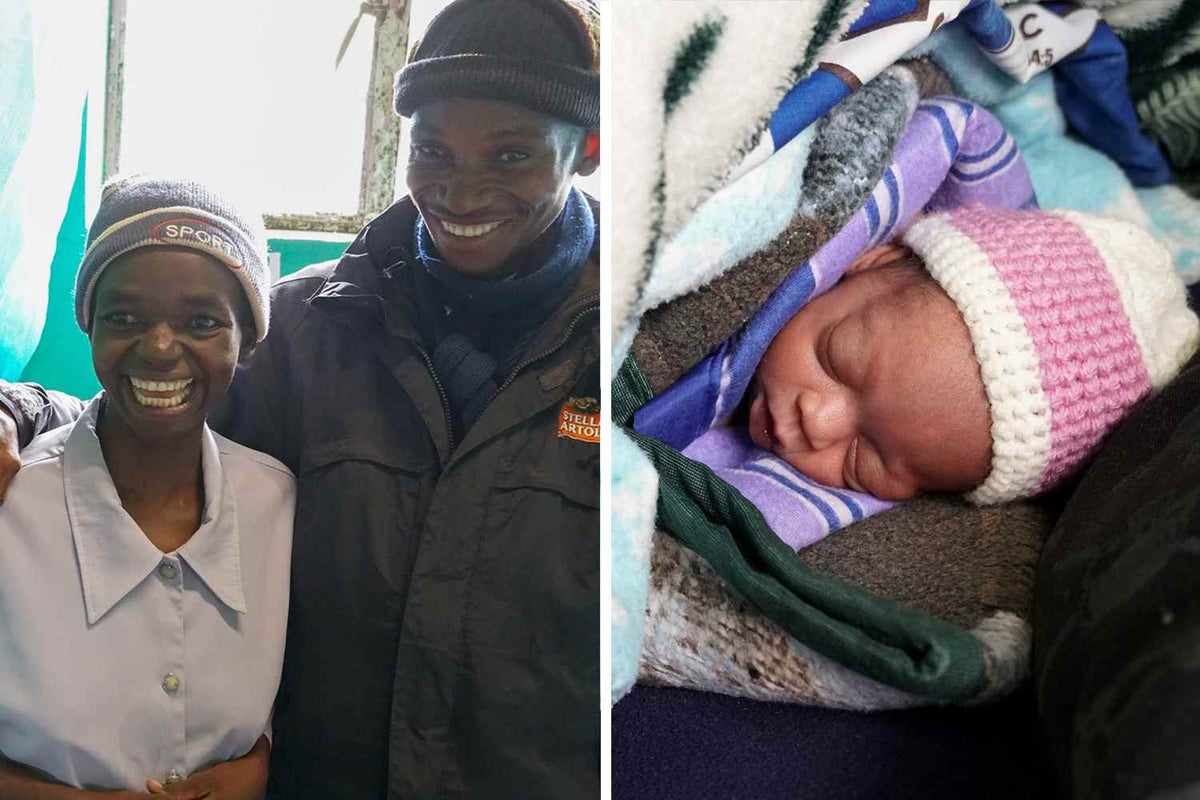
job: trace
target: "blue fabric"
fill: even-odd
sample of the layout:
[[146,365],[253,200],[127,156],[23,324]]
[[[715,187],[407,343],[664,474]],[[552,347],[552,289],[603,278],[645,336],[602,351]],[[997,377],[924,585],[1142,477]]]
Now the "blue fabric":
[[[1100,21],[1085,46],[1070,54],[1045,51],[1039,56],[1053,58],[1059,102],[1072,128],[1087,142],[1116,161],[1136,187],[1157,187],[1172,182],[1169,165],[1155,143],[1142,132],[1126,86],[1127,62],[1124,46],[1109,27]],[[751,151],[740,173],[768,158],[858,88],[843,79],[847,71],[839,59],[859,59],[835,48],[851,48],[874,36],[871,47],[895,48],[897,60],[912,43],[903,32],[904,21],[919,18],[919,9],[914,0],[872,0],[850,29],[845,39],[826,55],[839,69],[824,63],[788,91],[767,123],[771,147]],[[958,14],[946,22],[947,28],[964,28],[975,47],[994,54],[1012,45],[1018,34],[997,0],[969,0]],[[1062,17],[1077,7],[1067,2],[1044,3],[1044,8]],[[866,83],[877,73],[856,74],[857,81]],[[928,49],[923,42],[911,54]]]
[[1012,40],[1015,34],[1013,27],[1000,6],[991,0],[973,0],[959,17],[970,33],[971,37],[980,48],[994,52],[1001,50]]
[[[1110,157],[1120,165],[1133,185],[1139,187],[1160,186],[1172,182],[1171,168],[1154,142],[1142,132],[1126,83],[1128,71],[1125,48],[1110,28],[1101,21],[1085,48],[1062,59],[1054,70],[1057,98],[1070,126],[1089,144]],[[1075,7],[1064,2],[1045,5],[1057,13]]]
[[[852,49],[859,47],[891,49],[895,51],[891,61],[897,60],[913,45],[912,32],[904,27],[906,22],[923,18],[931,28],[934,21],[921,16],[928,11],[915,0],[871,0],[839,44],[827,54],[834,66],[821,62],[811,74],[800,81],[785,95],[770,118],[767,125],[774,151],[780,149],[838,103],[857,90],[836,73],[846,74],[838,48]],[[995,0],[968,0],[959,15],[979,46],[991,50],[998,50],[1014,37],[1013,27]],[[886,63],[881,63],[869,74],[856,74],[860,85],[872,79]],[[752,160],[762,159],[763,155],[755,152],[748,157]],[[856,38],[868,34],[874,41]]]
[[852,93],[852,89],[842,80],[827,70],[819,69],[791,89],[782,101],[768,122],[768,127],[776,152],[827,111]]
[[1018,144],[1042,207],[1064,208],[1125,219],[1147,228],[1170,249],[1178,273],[1188,284],[1200,278],[1200,245],[1195,232],[1200,229],[1200,202],[1187,196],[1175,185],[1135,188],[1122,166],[1095,146],[1068,132],[1069,126],[1056,89],[1058,81],[1054,71],[1038,75],[1025,84],[1018,84],[988,60],[965,32],[951,27],[937,31],[920,50],[944,69],[963,96],[990,108]]
[[612,709],[612,797],[675,800],[702,798],[820,798],[831,800],[858,798],[919,798],[923,800],[1060,800],[1054,775],[1037,735],[1037,705],[1033,690],[1027,686],[1008,698],[966,709],[942,707],[873,713],[750,700],[714,693],[640,685]]
[[853,36],[887,23],[896,18],[911,15],[917,12],[921,5],[921,0],[872,0],[846,32],[846,36]]

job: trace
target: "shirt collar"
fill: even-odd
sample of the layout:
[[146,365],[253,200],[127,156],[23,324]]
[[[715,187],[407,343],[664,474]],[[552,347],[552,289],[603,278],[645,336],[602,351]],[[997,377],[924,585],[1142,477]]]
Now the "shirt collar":
[[[162,562],[164,555],[153,545],[122,506],[101,450],[96,428],[103,401],[102,393],[92,400],[77,421],[65,444],[63,463],[66,501],[78,563],[89,625],[95,623],[149,575]],[[200,527],[177,553],[223,603],[234,611],[246,613],[241,572],[240,542],[235,501],[222,471],[216,439],[206,425],[202,435],[202,468],[205,504]]]

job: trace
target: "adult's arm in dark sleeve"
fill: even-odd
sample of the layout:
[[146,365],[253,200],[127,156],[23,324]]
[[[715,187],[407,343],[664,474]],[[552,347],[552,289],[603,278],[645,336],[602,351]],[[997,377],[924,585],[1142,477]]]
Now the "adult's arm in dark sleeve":
[[2,503],[10,482],[20,468],[19,450],[30,442],[37,434],[59,427],[76,419],[85,405],[78,399],[58,391],[48,391],[36,384],[23,384],[0,381],[0,503]]
[[14,421],[19,447],[23,448],[37,435],[74,421],[82,412],[85,405],[84,401],[62,392],[47,390],[37,384],[0,381],[0,408]]

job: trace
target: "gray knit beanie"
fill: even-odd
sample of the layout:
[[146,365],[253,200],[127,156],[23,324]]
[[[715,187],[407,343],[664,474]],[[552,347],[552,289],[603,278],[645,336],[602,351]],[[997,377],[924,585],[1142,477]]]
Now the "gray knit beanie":
[[86,334],[90,328],[94,290],[104,270],[120,255],[145,246],[167,246],[191,248],[207,254],[230,267],[245,292],[253,316],[257,341],[262,341],[268,329],[270,280],[267,259],[266,235],[261,215],[235,204],[197,180],[145,175],[112,178],[104,187],[100,206],[89,230],[86,249],[76,278],[75,291],[75,311],[78,324]]
[[598,14],[592,0],[456,0],[444,8],[431,22],[406,66],[396,74],[394,102],[396,112],[405,117],[429,101],[446,98],[484,98],[511,102],[591,129],[600,125],[598,32]]

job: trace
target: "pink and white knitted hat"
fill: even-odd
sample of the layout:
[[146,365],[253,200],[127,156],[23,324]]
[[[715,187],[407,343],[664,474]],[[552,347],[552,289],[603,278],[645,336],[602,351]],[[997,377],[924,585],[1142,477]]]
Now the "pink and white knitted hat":
[[957,306],[968,327],[990,406],[993,455],[990,475],[967,498],[983,505],[1032,496],[1053,487],[1083,464],[1105,436],[1138,400],[1169,382],[1198,347],[1200,322],[1187,305],[1187,296],[1166,249],[1141,228],[1127,222],[1068,211],[1021,211],[972,205],[918,219],[902,237]]

